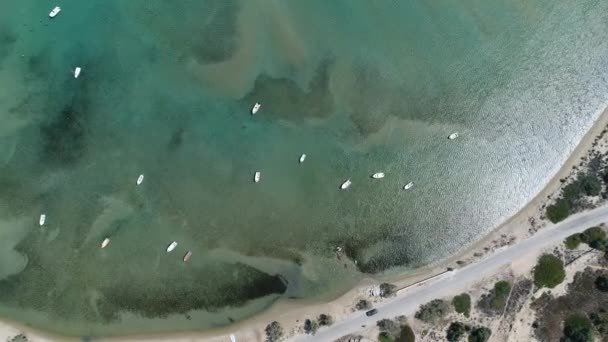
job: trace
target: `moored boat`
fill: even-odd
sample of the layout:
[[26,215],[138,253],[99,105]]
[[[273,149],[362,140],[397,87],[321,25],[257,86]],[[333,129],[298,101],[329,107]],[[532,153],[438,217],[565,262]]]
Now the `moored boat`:
[[350,179],[347,179],[347,180],[343,182],[340,188],[344,190],[345,189],[349,188],[350,187],[352,183]]
[[302,154],[299,159],[299,162],[302,163],[304,162],[307,156],[306,154]]
[[82,70],[81,67],[76,67],[74,71],[74,77],[76,80],[79,76]]
[[46,218],[46,214],[41,214],[39,220],[39,225],[42,226],[45,224]]
[[412,182],[410,182],[404,186],[403,189],[406,190],[407,190],[413,187],[414,183]]
[[187,262],[190,258],[192,256],[192,252],[190,251],[189,251],[184,255],[183,260],[185,262]]
[[58,6],[56,6],[50,11],[49,16],[50,18],[54,18],[61,10],[62,9]]
[[107,247],[110,242],[110,239],[109,238],[106,238],[102,241],[101,246],[102,250],[103,248]]
[[257,102],[256,102],[252,109],[251,110],[251,114],[254,115],[258,112],[261,107],[261,104]]
[[179,244],[175,241],[174,241],[167,247],[166,251],[169,252],[173,251],[176,247]]
[[451,134],[448,137],[448,139],[453,140],[459,137],[459,133],[457,132],[455,132]]
[[385,177],[385,174],[382,172],[377,172],[379,173],[374,173],[372,176],[372,178],[376,179],[380,179]]
[[254,182],[256,183],[260,181],[261,177],[261,172],[257,171],[256,173],[255,171],[254,178]]
[[137,185],[143,184],[142,183],[144,179],[144,174],[140,174],[136,182]]

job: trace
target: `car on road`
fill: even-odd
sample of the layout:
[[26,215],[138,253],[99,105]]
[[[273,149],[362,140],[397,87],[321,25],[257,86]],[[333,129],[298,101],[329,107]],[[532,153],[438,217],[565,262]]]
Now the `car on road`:
[[377,309],[373,309],[366,312],[367,317],[368,316],[372,316],[375,315],[378,311]]

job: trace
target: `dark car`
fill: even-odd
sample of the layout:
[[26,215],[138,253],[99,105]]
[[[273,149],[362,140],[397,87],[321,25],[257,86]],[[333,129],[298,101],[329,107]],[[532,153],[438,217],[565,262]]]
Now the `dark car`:
[[378,312],[377,309],[373,309],[366,312],[367,317],[368,316],[372,316],[376,314]]

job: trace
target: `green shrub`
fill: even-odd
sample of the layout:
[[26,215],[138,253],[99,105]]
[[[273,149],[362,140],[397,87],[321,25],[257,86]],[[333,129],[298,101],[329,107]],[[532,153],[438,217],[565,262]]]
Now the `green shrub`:
[[564,243],[566,247],[567,248],[573,250],[571,249],[575,249],[580,245],[581,241],[582,243],[580,234],[576,233],[578,234],[569,235],[571,236],[567,237]]
[[415,342],[415,335],[413,331],[409,325],[403,325],[401,329],[401,331],[399,337],[395,339],[395,342]]
[[501,313],[504,309],[508,297],[511,289],[511,284],[506,281],[500,281],[495,284],[494,289],[490,291],[490,293],[482,296],[477,306],[484,311],[489,314],[496,314]]
[[490,329],[485,327],[478,327],[472,331],[468,338],[468,342],[487,342],[489,339],[492,333]]
[[583,193],[588,196],[597,196],[601,193],[602,187],[600,180],[596,175],[586,174],[578,180]]
[[585,314],[578,313],[572,315],[565,320],[563,333],[565,337],[560,340],[566,342],[592,342],[593,340],[592,332],[591,327],[591,321],[587,318]]
[[608,336],[608,314],[605,309],[600,309],[599,311],[590,315],[590,318],[593,324],[599,333],[604,336]]
[[565,274],[563,262],[558,258],[551,254],[543,254],[539,259],[537,264],[534,269],[534,282],[536,286],[540,288],[544,287],[553,288],[562,282],[565,278]]
[[395,342],[395,341],[388,333],[384,332],[380,332],[378,336],[378,341],[381,342]]
[[581,240],[583,243],[590,244],[595,241],[603,240],[606,239],[606,233],[602,228],[598,227],[592,227],[587,229],[582,233],[580,235]]
[[325,314],[320,314],[318,318],[318,319],[319,326],[329,326],[333,324],[333,317],[329,315]]
[[379,285],[380,294],[379,292],[380,297],[385,298],[393,296],[396,294],[396,289],[397,289],[396,285],[388,283],[383,283]]
[[608,292],[608,277],[604,276],[598,276],[595,281],[596,288],[601,291],[604,292]]
[[453,342],[458,341],[465,335],[467,329],[465,325],[463,323],[459,322],[452,322],[448,328],[446,336],[447,341]]
[[273,321],[273,322],[267,325],[265,329],[266,335],[266,342],[275,342],[280,341],[280,340],[283,336],[283,330],[281,326],[277,321]]
[[559,222],[565,219],[570,215],[571,211],[571,206],[568,201],[563,198],[559,198],[554,204],[547,206],[546,213],[547,218],[552,222],[555,223]]
[[449,309],[448,304],[444,301],[439,299],[435,299],[428,303],[421,306],[418,312],[416,312],[415,317],[420,320],[427,323],[432,323],[437,321],[443,318],[448,313]]
[[469,295],[465,293],[462,294],[457,296],[453,297],[452,303],[454,306],[456,312],[459,313],[463,314],[465,317],[469,317],[470,313],[471,303],[471,299]]

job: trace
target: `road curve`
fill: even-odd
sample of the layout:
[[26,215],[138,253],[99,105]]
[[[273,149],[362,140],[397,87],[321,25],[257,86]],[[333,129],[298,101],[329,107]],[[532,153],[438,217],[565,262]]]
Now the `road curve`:
[[376,306],[378,313],[371,317],[367,317],[363,311],[357,312],[327,328],[320,329],[314,336],[306,335],[293,336],[290,341],[333,341],[343,336],[354,333],[361,329],[363,325],[370,326],[380,319],[387,318],[391,319],[396,316],[413,313],[423,304],[431,300],[457,294],[465,291],[474,283],[497,272],[503,267],[515,261],[527,258],[535,258],[545,249],[562,241],[568,236],[604,222],[608,222],[608,205],[604,205],[595,209],[574,215],[557,224],[547,226],[531,237],[508,247],[502,248],[487,256],[478,262],[466,266],[452,273],[448,273],[419,286],[414,286],[401,292],[395,297],[386,300]]

